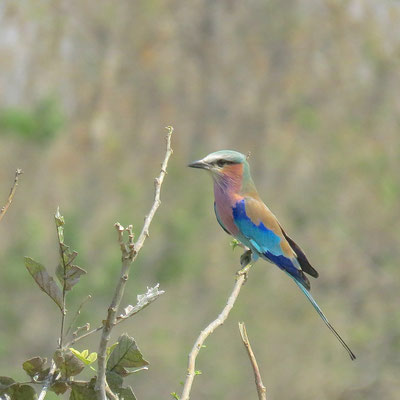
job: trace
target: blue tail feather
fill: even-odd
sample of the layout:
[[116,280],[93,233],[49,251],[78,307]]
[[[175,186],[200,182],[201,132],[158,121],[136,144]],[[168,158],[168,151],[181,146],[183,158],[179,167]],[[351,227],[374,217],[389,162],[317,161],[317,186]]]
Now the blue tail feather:
[[303,284],[291,275],[288,273],[297,285],[306,296],[317,312],[321,318],[331,331],[336,337],[349,354],[351,360],[355,360],[357,358],[356,357],[349,347],[329,322],[327,318],[321,309],[313,298],[311,294]]
[[329,324],[329,322],[327,318],[321,309],[313,298],[310,292],[304,287],[302,283],[301,283],[290,275],[294,281],[301,290],[306,296],[315,309],[326,324]]

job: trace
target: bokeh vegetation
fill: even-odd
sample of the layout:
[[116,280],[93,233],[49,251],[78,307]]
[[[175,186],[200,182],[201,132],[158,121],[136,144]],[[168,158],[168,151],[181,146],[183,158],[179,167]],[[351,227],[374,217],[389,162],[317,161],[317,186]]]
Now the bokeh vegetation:
[[[231,287],[240,254],[229,249],[229,237],[222,232],[213,215],[212,185],[207,174],[187,169],[185,164],[214,150],[228,148],[251,153],[252,173],[260,193],[294,239],[300,243],[321,275],[312,285],[313,295],[359,358],[352,363],[294,285],[279,270],[261,262],[254,268],[227,323],[210,338],[198,361],[203,374],[195,379],[192,397],[236,400],[256,397],[252,373],[237,330],[237,320],[245,320],[270,397],[278,399],[397,399],[400,388],[398,379],[400,342],[399,258],[400,254],[400,96],[400,7],[397,2],[364,0],[266,1],[149,0],[109,2],[105,0],[1,2],[0,6],[0,198],[6,199],[16,167],[26,171],[12,205],[0,225],[0,374],[22,379],[21,362],[36,355],[50,356],[49,342],[56,346],[58,311],[34,286],[24,266],[23,255],[42,260],[46,266],[56,265],[58,259],[52,213],[60,204],[69,223],[66,241],[79,251],[80,263],[89,273],[72,292],[69,308],[74,309],[89,291],[94,298],[81,314],[80,323],[102,321],[121,263],[113,225],[117,220],[126,225],[132,222],[137,232],[152,199],[153,185],[163,150],[164,125],[175,125],[174,154],[163,190],[162,206],[152,225],[151,236],[135,264],[125,302],[134,304],[136,295],[157,282],[167,292],[150,308],[116,330],[114,340],[125,330],[136,339],[151,365],[150,370],[130,380],[139,399],[167,398],[172,391],[179,392],[188,353],[198,332],[219,312]],[[98,338],[92,337],[77,350],[97,351]]]

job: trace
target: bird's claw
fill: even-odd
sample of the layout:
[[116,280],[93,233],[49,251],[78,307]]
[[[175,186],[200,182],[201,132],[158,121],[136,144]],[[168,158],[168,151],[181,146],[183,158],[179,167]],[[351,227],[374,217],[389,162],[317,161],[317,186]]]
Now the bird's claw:
[[249,249],[242,254],[240,258],[240,263],[242,267],[236,274],[236,281],[240,276],[244,275],[244,282],[246,282],[248,278],[248,271],[250,268],[252,264],[252,251]]
[[247,282],[248,276],[248,272],[252,265],[253,264],[249,263],[248,264],[244,266],[245,267],[237,271],[236,276],[236,280],[237,280],[242,276],[244,275],[244,282]]
[[244,268],[251,262],[252,258],[252,252],[251,250],[247,250],[241,255],[240,259],[240,263],[242,267],[243,268]]

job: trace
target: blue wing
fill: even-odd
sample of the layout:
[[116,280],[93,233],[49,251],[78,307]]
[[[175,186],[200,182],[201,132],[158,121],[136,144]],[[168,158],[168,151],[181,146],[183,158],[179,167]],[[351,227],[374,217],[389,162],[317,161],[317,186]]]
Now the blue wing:
[[233,215],[234,221],[240,232],[248,243],[244,243],[257,252],[259,256],[273,263],[299,281],[308,289],[311,287],[307,278],[304,274],[297,260],[295,253],[287,241],[275,217],[262,202],[251,198],[245,198],[237,202],[233,210]]
[[[239,238],[254,251],[258,252],[260,256],[275,264],[293,278],[295,282],[311,303],[324,322],[346,350],[353,361],[356,357],[348,346],[330,323],[310,293],[310,283],[302,270],[297,257],[306,257],[301,250],[285,233],[280,226],[276,218],[264,204],[259,200],[252,198],[245,198],[237,202],[233,210],[234,221],[240,232]],[[307,260],[302,260],[302,264],[306,266],[314,277],[319,275],[309,264]]]

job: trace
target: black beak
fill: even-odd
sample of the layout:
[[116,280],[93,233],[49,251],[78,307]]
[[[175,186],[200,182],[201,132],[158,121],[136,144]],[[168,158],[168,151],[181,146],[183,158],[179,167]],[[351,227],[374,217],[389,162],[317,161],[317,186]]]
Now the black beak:
[[209,169],[209,164],[201,160],[197,160],[199,161],[195,161],[189,164],[188,163],[188,167],[204,169]]

